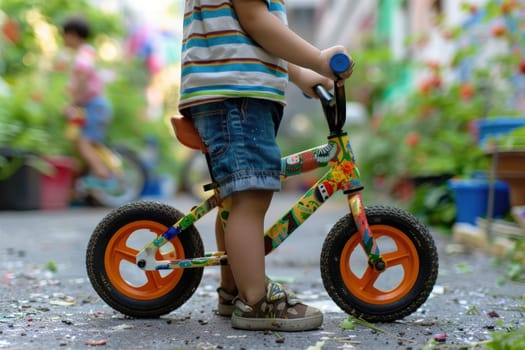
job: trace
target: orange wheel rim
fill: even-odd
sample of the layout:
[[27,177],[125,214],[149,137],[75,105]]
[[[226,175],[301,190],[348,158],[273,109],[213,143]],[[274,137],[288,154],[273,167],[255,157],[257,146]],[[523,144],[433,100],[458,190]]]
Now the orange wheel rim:
[[[355,234],[348,240],[343,248],[341,255],[340,266],[341,276],[346,287],[355,297],[364,302],[381,305],[391,303],[401,299],[411,291],[417,279],[419,272],[419,258],[417,250],[412,241],[401,231],[393,227],[384,225],[375,225],[370,227],[380,249],[382,249],[381,239],[388,238],[394,249],[385,252],[381,251],[382,255],[387,267],[386,270],[380,273],[374,270],[367,264],[364,270],[361,274],[357,274],[352,268],[350,262],[353,255],[357,252],[366,255],[361,244],[361,239],[359,234]],[[386,286],[381,286],[379,281],[383,274],[387,274],[395,268],[395,277],[393,282]]]
[[[141,248],[130,245],[132,239],[137,232],[147,233],[147,236],[154,234],[158,237],[167,230],[167,226],[151,221],[143,220],[130,223],[120,228],[112,237],[105,251],[104,262],[105,269],[111,284],[121,293],[130,298],[140,300],[151,300],[164,296],[176,286],[179,282],[183,273],[182,269],[178,269],[159,271],[143,271],[136,266],[136,256]],[[177,236],[168,243],[170,250],[165,252],[157,251],[156,260],[173,259],[185,259],[183,246]]]

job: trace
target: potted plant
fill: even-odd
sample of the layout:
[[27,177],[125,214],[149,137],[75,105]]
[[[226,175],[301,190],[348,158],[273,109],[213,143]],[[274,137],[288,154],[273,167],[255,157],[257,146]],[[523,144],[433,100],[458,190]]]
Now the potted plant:
[[[414,62],[407,63],[411,68],[412,76],[420,78],[411,89],[407,89],[395,99],[382,101],[380,108],[376,108],[371,123],[370,135],[361,147],[365,150],[359,158],[362,173],[374,179],[369,185],[380,186],[405,202],[414,213],[423,213],[425,217],[450,218],[450,207],[444,204],[451,201],[442,186],[447,186],[446,176],[468,178],[479,172],[487,172],[490,168],[490,158],[486,157],[484,148],[480,147],[474,127],[480,118],[488,120],[504,115],[513,118],[524,114],[515,103],[523,89],[512,86],[516,82],[525,80],[525,60],[522,54],[525,43],[519,29],[523,24],[523,18],[520,14],[523,9],[523,3],[491,2],[477,8],[475,13],[466,12],[468,20],[460,26],[451,29],[441,17],[435,27],[443,33],[443,37],[456,47],[456,54],[447,62],[428,61],[420,63]],[[436,180],[446,180],[439,183],[432,183]]]
[[64,155],[68,153],[68,146],[59,135],[62,122],[59,115],[56,115],[58,107],[52,105],[52,98],[47,99],[45,95],[47,91],[52,95],[58,93],[53,90],[53,83],[46,84],[45,88],[39,83],[40,79],[38,74],[29,73],[22,75],[18,75],[0,98],[0,193],[2,209],[36,209],[40,207],[40,176],[52,176],[55,170],[51,157],[57,155]]

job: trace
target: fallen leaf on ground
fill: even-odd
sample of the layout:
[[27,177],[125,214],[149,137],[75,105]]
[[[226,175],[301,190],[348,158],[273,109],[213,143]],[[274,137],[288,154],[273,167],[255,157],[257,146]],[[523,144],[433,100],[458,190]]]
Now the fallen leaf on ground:
[[487,313],[487,317],[488,316],[492,318],[498,318],[501,316],[495,311],[491,311]]
[[438,342],[445,342],[447,339],[447,334],[445,333],[440,333],[433,336],[433,338]]
[[116,326],[112,327],[112,330],[121,330],[130,329],[134,328],[134,326],[130,324],[123,324]]
[[91,346],[98,346],[105,345],[107,344],[107,340],[87,340],[85,344]]

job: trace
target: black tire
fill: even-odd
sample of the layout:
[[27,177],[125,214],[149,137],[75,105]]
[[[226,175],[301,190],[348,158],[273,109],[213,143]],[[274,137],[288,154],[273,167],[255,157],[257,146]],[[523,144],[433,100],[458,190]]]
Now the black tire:
[[196,199],[200,201],[208,197],[211,193],[205,191],[203,187],[205,185],[211,183],[211,179],[208,168],[205,156],[200,152],[195,151],[191,154],[183,165],[181,175],[182,185],[182,189]]
[[[351,214],[347,214],[336,223],[327,236],[323,245],[320,262],[323,284],[329,295],[338,306],[347,313],[370,322],[390,322],[401,319],[417,310],[428,298],[436,281],[438,272],[438,256],[434,241],[427,228],[409,213],[401,209],[385,206],[374,206],[366,208],[366,215],[372,232],[387,265],[387,269],[379,275],[373,273],[360,243],[361,239]],[[393,263],[393,257],[397,257],[398,264]]]
[[[169,313],[181,306],[193,295],[202,278],[203,268],[191,268],[144,272],[135,265],[135,256],[142,247],[156,236],[160,236],[166,229],[175,223],[183,216],[181,212],[165,204],[151,201],[137,201],[113,210],[97,225],[88,243],[86,257],[87,274],[93,287],[97,293],[109,306],[126,315],[138,318],[155,318]],[[157,253],[156,259],[174,259],[200,257],[204,256],[204,247],[196,227],[192,226],[179,234],[161,248],[173,248],[173,252],[162,250]]]
[[122,168],[122,176],[118,178],[118,188],[113,191],[106,191],[100,190],[90,191],[87,195],[86,201],[93,206],[100,206],[112,208],[118,207],[126,203],[137,200],[141,197],[147,180],[147,172],[142,162],[134,152],[122,146],[111,147],[112,152],[119,158]]

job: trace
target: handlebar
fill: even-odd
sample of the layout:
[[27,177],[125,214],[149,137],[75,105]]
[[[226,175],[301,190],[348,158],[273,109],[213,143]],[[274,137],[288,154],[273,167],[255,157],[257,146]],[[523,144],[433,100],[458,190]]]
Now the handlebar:
[[347,54],[341,53],[336,53],[331,57],[330,62],[330,67],[335,75],[338,75],[346,71],[351,67],[352,63],[350,59]]
[[[346,120],[346,97],[344,85],[338,87],[337,80],[334,84],[334,93],[335,97],[326,90],[321,84],[314,87],[315,92],[321,101],[323,109],[330,131],[330,137],[343,134],[342,129]],[[336,76],[348,70],[352,66],[352,62],[348,56],[343,53],[337,53],[330,59],[330,67]]]

